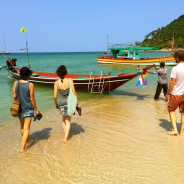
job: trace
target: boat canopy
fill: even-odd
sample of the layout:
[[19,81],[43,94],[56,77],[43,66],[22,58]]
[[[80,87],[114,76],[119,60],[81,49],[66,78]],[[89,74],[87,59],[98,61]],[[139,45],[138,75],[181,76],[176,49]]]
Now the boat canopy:
[[155,47],[151,47],[137,46],[122,46],[118,47],[110,47],[109,50],[120,50],[124,49],[125,50],[131,50],[135,49],[140,51],[141,50],[146,50],[144,51],[153,50],[158,50],[160,49]]
[[159,49],[155,47],[151,47],[135,46],[122,46],[118,47],[114,46],[116,47],[112,47],[108,49],[111,50],[114,59],[120,58],[124,57],[122,58],[133,59],[140,59],[140,51],[144,51],[159,50]]

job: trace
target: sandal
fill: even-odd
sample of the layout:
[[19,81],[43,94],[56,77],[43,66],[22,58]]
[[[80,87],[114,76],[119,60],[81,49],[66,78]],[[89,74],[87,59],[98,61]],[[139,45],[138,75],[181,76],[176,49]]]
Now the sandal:
[[81,115],[82,111],[81,113],[82,110],[80,106],[78,105],[77,104],[76,109],[80,117]]
[[177,136],[178,134],[178,132],[176,132],[172,130],[173,131],[169,131],[168,134],[168,135],[173,136]]
[[44,116],[40,113],[39,114],[35,114],[34,117],[34,121],[38,120],[42,120],[40,119]]

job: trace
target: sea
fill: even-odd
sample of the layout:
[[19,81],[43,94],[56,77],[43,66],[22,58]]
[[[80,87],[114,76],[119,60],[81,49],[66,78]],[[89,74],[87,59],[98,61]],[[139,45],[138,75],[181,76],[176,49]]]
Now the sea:
[[[5,66],[7,58],[16,58],[18,67],[28,66],[29,63],[32,70],[35,71],[44,72],[55,73],[57,68],[61,65],[65,65],[67,67],[68,73],[75,74],[83,74],[90,75],[92,71],[93,75],[100,75],[102,70],[105,75],[110,71],[111,75],[118,75],[120,72],[120,70],[125,73],[137,72],[140,70],[135,66],[131,67],[126,65],[110,64],[97,64],[97,57],[104,53],[100,52],[72,52],[58,53],[52,52],[50,53],[29,53],[28,55],[24,53],[13,53],[9,55],[0,55],[0,66]],[[7,69],[0,69],[0,97],[1,101],[0,106],[0,110],[1,114],[0,123],[1,124],[12,119],[9,113],[9,107],[11,103],[12,99],[12,87],[14,80],[10,78]],[[34,90],[36,90],[35,95],[37,97],[38,105],[41,109],[45,110],[53,104],[53,88],[36,85]],[[150,53],[143,53],[142,56],[145,57],[157,57],[170,54],[170,52],[152,52],[154,53],[148,52]],[[135,88],[135,86],[132,82],[125,85],[121,87],[110,94],[117,93],[123,89],[127,87],[128,89]],[[89,93],[82,92],[78,91],[79,99],[82,94],[82,98],[88,98]],[[134,84],[138,79],[138,78],[134,79]]]
[[[38,108],[44,116],[40,121],[33,121],[31,125],[31,130],[28,144],[24,153],[19,153],[21,141],[20,127],[18,119],[11,116],[9,110],[12,99],[12,87],[14,80],[9,77],[8,71],[5,68],[0,70],[0,176],[0,183],[5,184],[58,184],[62,183],[69,184],[146,184],[164,183],[171,184],[175,183],[180,184],[184,184],[184,137],[179,135],[174,137],[167,135],[167,131],[171,130],[172,128],[167,109],[167,103],[162,92],[158,102],[153,99],[155,92],[158,78],[157,74],[149,74],[146,76],[148,85],[146,87],[136,86],[139,76],[126,83],[113,91],[100,94],[77,90],[78,100],[82,108],[82,116],[79,116],[76,112],[71,121],[71,128],[68,142],[64,145],[64,135],[62,127],[62,118],[58,111],[55,107],[53,99],[53,87],[35,84],[35,95]],[[27,55],[24,53],[13,53],[5,56],[0,55],[0,66],[5,66],[7,58],[16,58],[18,67],[28,66],[28,61],[33,71],[48,72],[55,73],[56,69],[61,65],[65,65],[69,73],[90,74],[92,70],[94,74],[98,75],[103,71],[104,73],[119,74],[120,70],[125,73],[138,72],[137,66],[131,67],[127,65],[103,64],[97,64],[97,58],[102,52],[63,52],[59,53],[30,53]],[[144,53],[146,57],[149,54],[160,56],[170,54],[163,52],[156,53]],[[180,128],[180,114],[176,110],[177,123],[177,127]],[[167,66],[169,79],[172,67]]]

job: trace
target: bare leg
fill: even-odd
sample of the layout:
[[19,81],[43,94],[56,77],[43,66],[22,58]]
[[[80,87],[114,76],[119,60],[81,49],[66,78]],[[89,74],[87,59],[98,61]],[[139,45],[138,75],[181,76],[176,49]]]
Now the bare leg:
[[[175,111],[170,111],[169,113],[171,122],[173,127],[173,135],[174,133],[177,134],[178,134],[178,132],[176,124],[176,118]],[[172,133],[170,134],[171,136],[172,134]]]
[[22,118],[20,121],[20,129],[21,127],[20,132],[23,137],[24,131],[24,120]]
[[31,119],[27,118],[25,119],[24,120],[24,131],[22,139],[22,143],[21,147],[20,152],[24,152],[26,144],[27,143],[30,131]]
[[184,129],[184,113],[181,113],[181,126],[180,135],[183,135]]
[[65,139],[64,137],[65,144],[67,142],[69,133],[70,132],[71,118],[70,116],[66,116],[65,119],[65,124],[66,122],[65,126],[66,124],[65,129]]
[[65,118],[63,116],[63,122],[62,122],[64,133],[65,134],[66,133],[66,129]]

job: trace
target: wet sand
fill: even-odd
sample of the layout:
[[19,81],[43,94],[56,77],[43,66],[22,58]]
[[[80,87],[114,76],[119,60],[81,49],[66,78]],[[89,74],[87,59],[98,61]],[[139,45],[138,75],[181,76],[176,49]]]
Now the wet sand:
[[[148,90],[138,93],[128,92],[122,95],[121,94],[94,96],[90,100],[82,102],[82,116],[75,115],[72,119],[70,138],[66,145],[64,144],[63,137],[63,132],[59,118],[58,112],[54,109],[44,113],[43,119],[32,123],[29,143],[25,153],[19,153],[21,137],[19,133],[19,124],[16,118],[9,122],[0,126],[0,173],[1,183],[6,184],[53,184],[67,183],[72,184],[119,184],[123,183],[128,184],[166,184],[180,184],[184,183],[184,136],[171,136],[167,135],[167,131],[171,129],[171,125],[164,100],[162,95],[158,102],[153,101],[153,94],[148,94]],[[178,127],[180,127],[180,115],[177,111]]]

